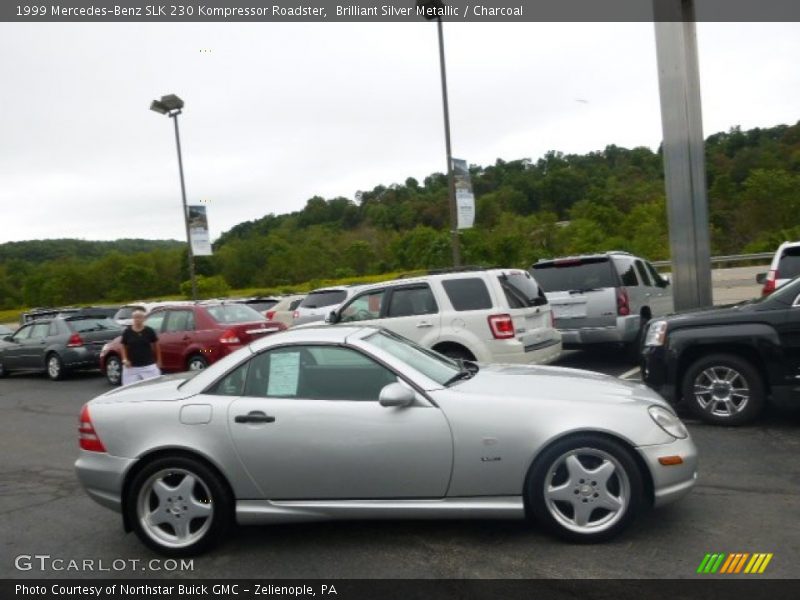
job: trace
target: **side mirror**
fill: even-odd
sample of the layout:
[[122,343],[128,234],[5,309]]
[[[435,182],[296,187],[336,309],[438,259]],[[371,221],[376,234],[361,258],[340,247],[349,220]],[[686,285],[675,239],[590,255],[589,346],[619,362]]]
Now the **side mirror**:
[[7,335],[3,337],[3,340],[7,342],[13,342],[13,336],[11,335]]
[[416,395],[414,391],[399,383],[392,383],[385,386],[381,391],[379,397],[379,402],[381,406],[388,407],[405,407],[410,405],[414,402]]
[[327,315],[325,319],[325,323],[331,324],[335,324],[338,323],[340,318],[338,313],[335,309]]
[[671,273],[667,273],[663,274],[660,274],[662,279],[665,281],[666,285],[670,285],[671,283]]
[[763,273],[758,273],[755,278],[756,282],[760,285],[762,285],[766,282],[767,274],[766,272],[761,272]]

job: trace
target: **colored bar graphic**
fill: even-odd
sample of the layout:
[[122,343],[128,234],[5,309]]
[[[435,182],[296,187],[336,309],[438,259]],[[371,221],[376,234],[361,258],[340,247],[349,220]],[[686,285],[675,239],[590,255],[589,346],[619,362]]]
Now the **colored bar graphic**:
[[696,571],[697,573],[701,573],[705,572],[705,568],[709,561],[711,557],[711,554],[707,553],[706,552],[705,557],[704,557]]
[[767,566],[773,557],[773,553],[740,553],[706,553],[697,569],[696,573],[707,574],[738,574],[743,572],[745,574],[761,574],[765,572]]
[[740,573],[745,563],[745,562],[749,556],[749,553],[743,553],[739,562],[736,568],[735,574],[736,573]]
[[773,553],[768,553],[760,567],[759,571],[758,572],[759,574],[764,572],[768,564],[771,560],[773,556]]
[[729,554],[720,571],[720,573],[729,573],[731,565],[734,564],[735,560],[737,556],[736,554]]

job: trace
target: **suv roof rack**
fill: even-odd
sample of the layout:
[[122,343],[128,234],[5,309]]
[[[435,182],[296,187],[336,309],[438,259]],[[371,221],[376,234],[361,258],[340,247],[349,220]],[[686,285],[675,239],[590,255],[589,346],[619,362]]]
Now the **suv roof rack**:
[[431,269],[427,271],[427,275],[435,275],[452,273],[467,272],[482,271],[494,269],[500,267],[492,266],[470,265],[463,265],[465,266],[453,267],[448,267],[436,269]]

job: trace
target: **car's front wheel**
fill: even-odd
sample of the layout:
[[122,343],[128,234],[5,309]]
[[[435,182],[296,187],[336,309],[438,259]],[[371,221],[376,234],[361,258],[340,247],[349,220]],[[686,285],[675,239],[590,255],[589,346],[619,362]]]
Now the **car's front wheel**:
[[730,354],[714,354],[697,359],[687,370],[683,380],[683,399],[694,414],[707,423],[721,425],[740,425],[753,421],[763,409],[766,402],[766,395],[763,381],[757,369],[748,361],[738,356]]
[[527,481],[527,506],[533,517],[553,534],[572,542],[600,542],[613,538],[630,524],[642,506],[643,498],[643,483],[640,469],[628,449],[618,442],[600,435],[584,434],[559,441],[547,448],[537,460]]
[[106,378],[112,386],[118,386],[121,384],[122,376],[122,364],[120,359],[117,355],[112,355],[107,358],[105,365]]
[[151,549],[167,556],[191,556],[203,552],[221,540],[233,522],[233,501],[225,484],[213,470],[198,460],[186,457],[168,457],[155,460],[137,473],[130,486],[126,501],[127,516],[140,540]]

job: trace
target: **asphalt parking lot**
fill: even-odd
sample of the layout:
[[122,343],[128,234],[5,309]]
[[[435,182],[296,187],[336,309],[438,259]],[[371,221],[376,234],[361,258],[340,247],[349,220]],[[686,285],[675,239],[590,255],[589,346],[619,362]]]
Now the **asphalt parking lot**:
[[[0,577],[134,577],[393,578],[595,578],[692,578],[706,552],[771,552],[775,555],[763,577],[796,577],[800,545],[800,434],[800,414],[769,412],[757,425],[738,429],[713,427],[687,421],[701,453],[701,477],[694,491],[681,502],[647,514],[613,543],[591,546],[570,545],[551,539],[532,525],[511,521],[441,521],[342,522],[242,528],[213,553],[194,559],[193,570],[170,572],[144,570],[143,563],[158,557],[143,547],[133,535],[123,535],[119,516],[94,504],[80,489],[71,467],[77,453],[77,416],[82,403],[109,388],[99,373],[77,374],[62,382],[51,382],[43,375],[15,375],[0,381],[0,435],[3,441],[0,477]],[[14,566],[17,555],[43,555],[66,560],[102,560],[107,569],[113,560],[140,560],[139,565],[108,572],[46,570],[19,570]],[[617,351],[602,349],[593,353],[570,352],[560,361],[565,366],[597,369],[618,377],[632,368]]]

